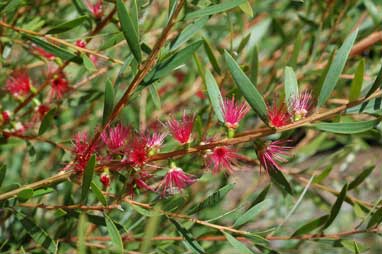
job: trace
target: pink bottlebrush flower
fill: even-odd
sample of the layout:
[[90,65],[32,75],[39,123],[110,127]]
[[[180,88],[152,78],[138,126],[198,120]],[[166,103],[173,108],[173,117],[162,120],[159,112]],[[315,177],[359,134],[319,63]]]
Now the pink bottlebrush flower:
[[130,128],[121,124],[118,124],[114,127],[110,127],[103,131],[101,135],[102,140],[112,152],[115,152],[123,148],[126,144],[128,137],[130,133]]
[[60,74],[55,75],[55,76],[51,81],[51,97],[54,98],[60,99],[62,98],[64,93],[66,93],[69,89],[69,84],[67,78],[66,80],[66,75],[62,72],[58,73]]
[[106,188],[110,186],[111,178],[110,180],[110,175],[106,172],[102,173],[100,176],[100,180],[102,184],[104,187],[105,188]]
[[148,181],[151,177],[152,179],[152,175],[143,171],[140,171],[135,174],[131,183],[129,187],[129,194],[132,195],[134,194],[134,188],[137,188],[141,190],[150,191],[155,192],[155,190],[149,185],[145,182]]
[[29,75],[26,70],[15,70],[7,80],[6,83],[6,88],[10,94],[11,94],[16,97],[18,96],[22,96],[26,95],[30,92],[31,88],[31,83]]
[[189,143],[191,138],[191,135],[193,127],[194,120],[194,116],[184,114],[186,113],[184,112],[183,114],[182,121],[179,121],[175,119],[170,119],[168,122],[168,126],[172,135],[179,143],[183,145]]
[[273,107],[267,107],[268,111],[268,115],[269,121],[271,126],[276,127],[281,127],[286,125],[289,124],[290,118],[290,116],[288,112],[286,112],[284,105],[281,105],[278,109],[276,104],[274,104]]
[[206,97],[206,96],[202,90],[198,90],[195,95],[200,99],[205,99]]
[[212,170],[213,174],[215,174],[219,173],[222,169],[226,169],[229,173],[233,173],[233,167],[232,167],[236,160],[239,156],[238,154],[229,148],[225,146],[220,146],[214,148],[212,153],[208,155],[207,160],[207,164],[208,166],[213,168]]
[[95,18],[101,18],[103,15],[103,0],[95,0],[97,1],[86,0],[86,6],[87,6],[89,10]]
[[273,141],[267,144],[265,143],[261,145],[260,146],[257,151],[258,158],[260,162],[260,172],[262,167],[264,167],[267,172],[273,169],[282,170],[282,168],[279,163],[282,162],[284,163],[288,161],[285,157],[287,157],[291,155],[287,152],[292,148],[288,146],[285,144],[289,141],[282,140],[280,141]]
[[232,99],[224,98],[222,105],[222,108],[226,127],[230,128],[231,129],[236,129],[239,125],[239,123],[244,116],[249,112],[250,108],[246,102],[240,103],[242,104],[236,103],[235,104],[235,100],[233,96]]
[[38,115],[40,120],[42,120],[45,115],[50,109],[50,107],[46,105],[42,104],[38,106],[36,110],[36,111]]
[[153,132],[152,134],[148,133],[145,135],[146,141],[146,146],[150,149],[155,149],[155,150],[159,149],[164,142],[164,140],[168,134],[165,132],[166,133]]
[[85,48],[87,43],[85,42],[87,41],[81,40],[77,40],[75,44],[77,44],[75,45],[81,48]]
[[44,50],[44,49],[34,45],[33,48],[34,51],[39,55],[49,60],[51,60],[55,58],[56,57],[52,54]]
[[7,111],[2,111],[1,114],[3,123],[4,122],[8,122],[10,120],[11,112],[6,110]]
[[182,169],[177,167],[172,167],[167,173],[162,181],[158,187],[161,191],[162,196],[164,196],[167,194],[175,194],[182,191],[182,190],[195,182],[196,180],[195,176],[185,173]]
[[289,103],[288,107],[289,113],[293,116],[293,120],[296,121],[300,120],[305,117],[308,113],[312,105],[312,95],[310,91],[305,91],[293,97]]
[[146,162],[148,158],[148,154],[147,143],[145,138],[141,136],[137,137],[134,137],[134,138],[131,145],[127,151],[127,160],[124,161],[126,161],[134,166],[139,166],[139,167],[143,166]]
[[75,159],[76,163],[74,167],[74,170],[78,172],[83,172],[91,155],[95,152],[96,148],[94,145],[89,148],[90,144],[88,140],[88,136],[87,132],[81,132],[76,134],[73,138],[74,148]]

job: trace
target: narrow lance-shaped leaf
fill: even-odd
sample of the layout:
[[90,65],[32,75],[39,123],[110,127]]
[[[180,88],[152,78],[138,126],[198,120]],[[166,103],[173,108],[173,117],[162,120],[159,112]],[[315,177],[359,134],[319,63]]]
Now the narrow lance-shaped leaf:
[[86,237],[87,223],[86,214],[84,211],[80,216],[77,229],[78,233],[77,240],[77,245],[78,253],[81,254],[86,254]]
[[292,235],[292,237],[301,235],[309,233],[316,229],[320,227],[328,220],[329,216],[330,215],[325,215],[321,217],[320,217],[309,222],[305,224],[296,230]]
[[236,250],[240,252],[238,253],[245,254],[251,254],[255,253],[253,252],[244,244],[228,233],[223,231],[224,236],[225,236],[228,241],[232,246]]
[[217,117],[220,122],[224,123],[224,120],[223,111],[221,107],[223,103],[223,100],[217,83],[215,79],[211,73],[208,69],[206,69],[205,74],[205,80],[210,101]]
[[371,217],[368,223],[367,228],[371,228],[371,227],[379,225],[382,221],[382,207],[380,207]]
[[289,62],[289,65],[293,68],[295,68],[298,62],[298,57],[301,50],[302,44],[302,35],[299,33],[296,38],[294,45],[293,52]]
[[51,253],[55,253],[56,251],[56,244],[43,228],[39,226],[32,220],[27,216],[20,212],[16,212],[16,217],[19,222],[23,225],[23,227],[31,238],[38,244],[46,250],[47,250]]
[[326,167],[318,176],[314,178],[313,183],[317,183],[317,184],[321,182],[329,175],[333,168],[333,167],[334,166],[330,165]]
[[211,46],[209,42],[206,38],[203,38],[203,43],[205,51],[210,62],[213,68],[216,73],[221,74],[221,70],[219,66],[218,62],[212,50]]
[[[373,84],[368,92],[365,97],[368,97],[375,92],[378,88],[382,88],[382,63],[376,78]],[[374,109],[381,105],[381,98],[376,98],[374,104]],[[361,107],[359,112],[363,112],[363,111],[367,106],[370,102],[371,101],[366,101],[368,102],[364,102]]]
[[85,16],[82,16],[64,23],[58,25],[49,30],[48,30],[47,34],[56,34],[60,33],[65,32],[74,28],[82,24],[82,22],[86,20],[87,18],[87,16],[83,15]]
[[106,206],[107,205],[107,201],[105,197],[98,186],[97,185],[93,180],[91,183],[91,187],[92,191],[96,197],[98,201],[99,201],[103,204],[102,205]]
[[255,44],[252,49],[251,51],[250,58],[250,78],[255,87],[256,85],[257,87],[258,73],[258,67],[259,63],[258,48],[256,44]]
[[161,107],[161,102],[159,94],[155,85],[154,84],[149,87],[149,91],[154,104],[157,109],[160,109]]
[[342,46],[341,46],[333,60],[332,64],[330,66],[321,89],[320,94],[318,100],[318,107],[322,106],[327,100],[334,89],[341,74],[344,68],[349,55],[351,49],[354,43],[358,33],[358,28],[345,40]]
[[366,60],[362,59],[361,60],[359,63],[355,72],[354,78],[352,81],[350,89],[349,98],[350,101],[354,101],[354,100],[358,99],[361,93],[362,86],[363,82],[364,71],[365,67],[365,61]]
[[104,215],[106,226],[112,242],[117,251],[117,253],[123,253],[123,242],[120,234],[113,220],[106,214],[104,214]]
[[81,56],[82,58],[84,67],[90,72],[93,72],[97,70],[96,66],[94,64],[91,60],[86,54],[82,54]]
[[242,11],[247,15],[250,17],[253,17],[253,10],[251,5],[249,1],[247,0],[246,2],[240,5],[239,6]]
[[349,183],[348,191],[355,188],[361,184],[372,172],[374,170],[375,166],[374,165],[372,166],[366,167],[353,181]]
[[185,240],[184,242],[187,248],[191,250],[194,253],[201,254],[205,253],[205,251],[202,247],[194,238],[190,232],[183,227],[176,221],[170,218],[169,219],[175,226],[177,230],[182,236]]
[[212,5],[190,13],[186,15],[185,19],[187,20],[194,19],[205,16],[213,15],[214,14],[223,12],[229,10],[238,6],[245,3],[248,0],[231,0],[218,4]]
[[346,197],[348,186],[349,185],[345,184],[338,196],[336,201],[332,207],[329,217],[323,226],[322,229],[325,229],[330,226],[337,216]]
[[139,40],[138,31],[134,29],[136,28],[134,27],[138,27],[138,25],[133,23],[133,21],[126,8],[124,4],[121,0],[116,0],[117,11],[118,15],[121,25],[122,31],[129,46],[129,47],[138,63],[142,62],[141,61],[141,54]]
[[233,227],[237,227],[241,226],[250,221],[255,219],[256,216],[263,211],[267,209],[269,209],[272,204],[272,201],[269,199],[267,199],[257,204],[251,208],[242,215],[239,217],[238,217],[233,226]]
[[203,209],[214,206],[223,199],[228,192],[233,189],[234,185],[235,184],[229,184],[221,188],[206,198],[205,200],[198,204],[190,208],[189,214],[192,214],[197,212]]
[[20,191],[17,196],[17,198],[18,198],[20,202],[25,202],[29,199],[33,197],[34,192],[33,189],[25,189],[21,191]]
[[53,108],[45,115],[40,125],[38,133],[39,136],[45,133],[45,131],[49,129],[53,123],[53,121],[56,109],[54,108]]
[[81,199],[81,203],[85,204],[87,200],[89,189],[91,183],[93,178],[94,170],[96,162],[96,158],[95,155],[92,155],[89,160],[87,164],[83,173],[82,186]]
[[269,174],[270,176],[272,181],[277,184],[280,188],[288,193],[288,194],[293,195],[293,190],[289,183],[285,177],[280,170],[276,169],[271,169],[269,170]]
[[249,104],[250,104],[252,108],[265,123],[268,123],[268,119],[266,106],[265,102],[263,98],[254,85],[250,80],[245,74],[240,67],[232,57],[226,50],[224,56],[229,69],[232,76],[236,84],[239,88]]
[[313,124],[314,127],[320,130],[330,132],[342,134],[350,134],[361,133],[371,129],[378,124],[381,120],[380,119],[377,119],[373,120],[357,122],[353,122],[331,123],[323,123],[325,122]]
[[29,40],[42,48],[48,52],[64,60],[72,61],[77,63],[80,64],[82,63],[82,58],[71,52],[67,50],[57,46],[45,41],[33,36],[23,34],[23,37],[25,37]]
[[285,101],[286,105],[290,105],[289,104],[298,94],[299,93],[298,88],[298,84],[295,72],[293,70],[291,67],[287,66],[284,71],[284,79],[285,97]]
[[196,33],[202,29],[207,22],[208,21],[208,17],[204,17],[187,26],[179,35],[171,46],[171,50],[175,50],[185,42],[194,36],[195,34]]
[[107,80],[105,88],[104,96],[104,100],[103,119],[102,121],[104,126],[106,123],[110,115],[113,110],[114,104],[114,91],[113,86],[110,80]]

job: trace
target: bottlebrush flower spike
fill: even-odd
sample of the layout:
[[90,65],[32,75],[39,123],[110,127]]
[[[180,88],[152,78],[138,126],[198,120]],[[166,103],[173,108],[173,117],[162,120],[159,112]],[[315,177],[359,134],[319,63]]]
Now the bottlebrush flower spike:
[[235,100],[233,96],[232,99],[225,98],[223,99],[222,108],[223,113],[226,127],[230,129],[236,129],[239,125],[239,123],[244,116],[249,112],[250,108],[246,102],[244,102],[240,104],[235,102]]
[[126,150],[126,155],[127,159],[123,159],[123,162],[126,162],[133,165],[134,166],[139,166],[139,167],[143,166],[146,162],[148,158],[148,154],[147,143],[145,137],[140,136],[138,137],[134,137],[134,138],[131,145],[127,151]]
[[175,194],[182,191],[185,188],[192,184],[196,181],[196,178],[192,175],[185,173],[182,169],[177,167],[172,167],[167,173],[162,181],[158,187],[158,189],[161,189],[161,195],[164,196],[167,194]]
[[293,97],[289,103],[289,105],[288,109],[290,113],[293,117],[293,121],[297,121],[303,119],[308,113],[312,105],[312,95],[310,91],[305,91]]
[[103,172],[100,176],[100,180],[102,184],[104,187],[105,188],[109,187],[110,186],[110,182],[111,182],[110,176],[108,172]]
[[75,44],[77,44],[75,45],[81,48],[85,48],[87,43],[85,42],[87,41],[81,40],[77,40]]
[[31,90],[31,84],[29,74],[24,70],[15,70],[7,80],[6,83],[6,88],[10,94],[16,97],[27,95]]
[[226,169],[229,173],[233,173],[233,165],[236,161],[236,160],[239,156],[238,154],[229,148],[225,146],[220,146],[214,148],[212,153],[207,156],[207,165],[212,168],[213,175],[219,173],[222,169]]
[[260,172],[262,167],[264,167],[267,172],[273,169],[282,170],[282,168],[279,163],[284,163],[288,161],[285,157],[289,157],[291,155],[287,152],[292,148],[288,146],[286,146],[287,141],[283,140],[279,141],[273,141],[269,143],[258,144],[258,148],[257,152],[258,158],[260,162]]
[[60,74],[55,75],[55,76],[51,81],[51,97],[54,98],[60,99],[62,98],[64,93],[65,93],[69,90],[69,86],[66,76],[63,72],[58,73]]
[[101,137],[102,140],[112,152],[116,152],[123,148],[126,145],[128,137],[130,133],[130,128],[122,125],[123,124],[118,124],[114,127],[109,127],[105,130],[102,132]]
[[154,133],[146,133],[145,137],[146,139],[146,144],[149,149],[151,149],[158,150],[164,142],[164,140],[168,134],[168,133],[164,132],[166,133],[152,132]]
[[140,171],[135,174],[133,179],[128,189],[129,189],[128,193],[132,196],[134,195],[134,189],[137,188],[141,190],[150,191],[155,192],[155,191],[151,186],[146,183],[146,181],[153,177],[152,176],[152,175],[143,171]]
[[184,112],[183,114],[182,121],[179,121],[175,119],[170,119],[168,122],[168,126],[172,135],[179,143],[183,145],[189,143],[191,140],[191,135],[193,127],[194,120],[194,116],[184,114],[186,113]]
[[1,115],[2,118],[0,122],[6,123],[7,122],[10,120],[11,112],[6,110],[7,111],[3,111],[2,110]]
[[[87,132],[81,132],[76,134],[73,138],[75,158],[76,163],[74,166],[74,170],[78,172],[83,172],[89,159],[90,159],[91,154],[95,153],[96,148],[94,145],[89,148],[89,147],[90,145],[88,140],[88,136]],[[87,154],[88,147],[89,151]]]
[[269,122],[272,127],[281,127],[286,125],[289,124],[290,120],[290,116],[288,112],[286,110],[284,106],[285,105],[282,105],[278,108],[276,104],[275,104],[271,107],[269,106],[267,107]]
[[90,0],[86,0],[86,5],[91,13],[92,13],[95,18],[101,18],[103,15],[103,0],[96,0],[95,2]]

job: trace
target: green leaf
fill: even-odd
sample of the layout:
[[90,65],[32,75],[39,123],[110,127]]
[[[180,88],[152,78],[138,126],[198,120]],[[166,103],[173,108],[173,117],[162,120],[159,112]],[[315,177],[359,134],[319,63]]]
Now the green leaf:
[[86,14],[70,21],[55,26],[49,30],[48,30],[47,34],[56,34],[60,33],[65,32],[74,28],[82,24],[87,18]]
[[244,213],[244,214],[237,218],[237,219],[233,225],[233,227],[239,227],[254,219],[256,216],[264,210],[267,209],[269,209],[272,204],[272,201],[269,199],[267,199],[261,202],[262,203],[257,204]]
[[217,117],[220,122],[224,123],[224,119],[222,107],[223,101],[223,99],[220,92],[218,84],[217,84],[215,79],[211,73],[207,68],[205,71],[205,79],[208,95],[213,108],[215,113]]
[[109,233],[111,240],[118,253],[123,253],[123,244],[121,236],[113,220],[106,214],[104,214],[105,221],[108,233]]
[[187,14],[185,18],[187,20],[194,19],[219,13],[224,12],[245,3],[248,0],[231,0],[223,3],[212,5],[193,12]]
[[198,41],[177,52],[173,55],[163,60],[156,65],[152,71],[148,74],[144,80],[145,85],[151,84],[161,78],[166,76],[170,73],[176,68],[183,64],[190,59],[195,51],[201,46],[202,42],[203,41]]
[[35,225],[34,221],[29,218],[29,216],[23,214],[23,213],[16,211],[16,219],[22,224],[24,229],[31,238],[38,244],[43,248],[51,253],[56,253],[56,243],[50,237],[45,230],[40,227],[36,224]]
[[345,200],[348,187],[348,186],[346,183],[339,194],[336,201],[332,207],[330,213],[329,217],[326,221],[322,228],[323,229],[325,229],[330,226],[337,216],[344,201]]
[[365,67],[365,60],[363,59],[361,59],[358,65],[353,79],[351,84],[349,96],[349,100],[352,101],[358,99],[361,93],[362,86],[363,82],[364,71]]
[[219,66],[218,62],[212,50],[211,46],[209,42],[206,38],[203,38],[203,41],[204,49],[211,64],[213,68],[216,73],[221,74],[221,70]]
[[114,98],[115,100],[114,90],[113,86],[110,80],[108,79],[106,82],[104,96],[104,102],[103,117],[102,122],[104,126],[113,110],[114,106]]
[[292,100],[299,94],[297,78],[295,73],[291,67],[287,66],[284,71],[284,79],[285,97],[285,101],[286,105],[289,105]]
[[377,7],[373,2],[374,1],[368,0],[363,0],[363,2],[367,10],[372,18],[375,25],[379,25],[380,24],[382,20],[382,16],[381,16],[380,12]]
[[45,115],[40,125],[38,133],[39,136],[43,134],[50,128],[53,123],[55,113],[56,109],[54,108],[53,108]]
[[335,50],[333,50],[330,55],[328,61],[325,66],[325,67],[322,71],[319,79],[316,85],[314,86],[313,87],[313,94],[314,98],[317,98],[319,95],[329,70],[333,62],[334,57],[335,53]]
[[92,181],[90,186],[91,186],[92,191],[96,197],[98,201],[99,201],[103,204],[102,205],[106,206],[107,205],[107,201],[105,197],[98,186],[94,181],[94,180]]
[[149,87],[149,89],[150,95],[156,108],[159,109],[161,108],[161,102],[160,97],[157,90],[155,85],[154,84]]
[[247,15],[252,18],[254,16],[252,7],[249,1],[246,1],[246,2],[240,5],[239,6],[240,9]]
[[198,204],[197,204],[190,208],[190,210],[188,214],[193,214],[197,212],[206,208],[213,207],[222,200],[229,191],[233,189],[234,185],[235,184],[228,184],[218,190],[211,195],[206,198],[205,200]]
[[81,54],[82,60],[83,60],[83,64],[85,67],[89,72],[93,72],[97,70],[97,69],[94,64],[86,54]]
[[253,252],[244,244],[228,233],[223,231],[223,233],[228,241],[232,246],[236,250],[240,252],[238,253],[245,254],[251,254],[255,253]]
[[152,216],[148,219],[144,230],[143,239],[140,250],[141,253],[148,253],[151,247],[152,243],[152,238],[156,236],[158,229],[160,226],[160,218],[159,214],[160,208],[160,204],[157,204],[153,209],[158,212],[158,216]]
[[366,167],[352,182],[350,182],[348,189],[349,190],[353,189],[360,185],[372,172],[374,170],[375,166],[368,166],[370,167]]
[[175,225],[176,229],[182,236],[185,240],[185,242],[184,242],[187,248],[191,250],[193,252],[198,254],[202,254],[206,252],[205,251],[199,243],[195,240],[193,236],[188,230],[183,227],[176,221],[170,218],[168,219]]
[[250,78],[256,88],[257,85],[258,79],[258,67],[259,63],[258,50],[256,43],[251,50],[250,59]]
[[382,207],[380,207],[371,217],[368,223],[367,228],[369,228],[379,225],[382,221]]
[[321,182],[329,175],[333,168],[333,167],[334,166],[330,165],[326,167],[318,176],[314,178],[313,183],[317,183],[317,184]]
[[[138,9],[137,0],[132,0],[131,2],[131,6],[130,8],[131,12],[130,16],[131,16],[132,23],[134,27],[135,31],[139,32],[139,20],[138,15],[139,17]],[[138,35],[139,37],[139,34]]]
[[17,194],[17,198],[21,201],[19,202],[24,202],[33,197],[34,192],[33,189],[25,189],[21,191]]
[[96,162],[96,159],[95,155],[92,155],[87,164],[83,173],[82,184],[81,199],[81,203],[84,204],[86,203],[88,195],[89,189],[91,183],[93,178],[94,170]]
[[332,63],[329,68],[328,72],[323,83],[318,100],[318,107],[320,107],[325,104],[325,103],[334,89],[339,78],[345,66],[345,64],[358,33],[358,28],[346,39],[334,58]]
[[298,57],[301,50],[302,44],[303,44],[302,37],[301,33],[298,33],[298,35],[295,41],[292,55],[289,61],[289,65],[293,68],[296,68],[296,66],[298,62]]
[[2,185],[3,181],[5,178],[7,167],[5,164],[0,163],[0,188]]
[[256,196],[255,200],[251,203],[251,206],[254,206],[259,203],[265,200],[266,197],[271,186],[271,184],[269,184]]
[[[381,66],[376,78],[373,84],[368,92],[365,97],[368,97],[375,92],[378,88],[382,88],[382,63]],[[370,102],[368,101],[364,103],[363,103],[361,107],[359,112],[363,112],[363,111],[367,106]],[[379,105],[381,104],[380,98],[378,98],[374,101],[379,102],[375,104],[374,108],[375,106],[376,108],[376,104]]]
[[175,50],[176,49],[195,35],[195,33],[196,33],[202,29],[207,22],[208,21],[208,17],[204,17],[204,18],[199,19],[193,23],[184,28],[183,30],[176,39],[171,46],[171,50]]
[[87,224],[86,213],[82,212],[80,216],[77,229],[78,233],[77,240],[77,245],[78,253],[81,254],[86,254],[86,241],[85,243],[86,238]]
[[320,217],[309,222],[298,228],[292,235],[292,237],[298,236],[309,233],[314,230],[322,226],[322,224],[326,222],[328,220],[329,216],[330,215],[325,215],[321,217]]
[[138,63],[142,62],[141,61],[141,54],[139,40],[139,36],[138,31],[134,28],[139,26],[137,25],[139,24],[134,24],[132,18],[129,14],[124,4],[121,0],[116,0],[117,11],[121,26],[122,31],[128,44],[130,49]]
[[276,169],[271,169],[268,171],[272,181],[278,185],[281,189],[285,191],[291,195],[293,195],[293,190],[289,183],[285,177],[280,170]]
[[45,187],[43,188],[37,189],[33,191],[33,198],[36,197],[43,196],[47,194],[51,193],[55,191],[55,189],[50,187]]
[[341,134],[350,134],[361,133],[371,129],[378,124],[381,120],[380,119],[377,119],[373,120],[357,122],[351,122],[331,123],[327,123],[325,122],[313,124],[312,126],[320,130],[330,132]]
[[63,48],[57,46],[45,41],[33,36],[32,36],[24,34],[22,35],[27,38],[29,40],[42,48],[48,52],[64,60],[72,61],[77,63],[80,64],[82,63],[82,58],[71,52]]
[[263,98],[254,85],[250,80],[245,74],[240,67],[232,57],[226,50],[224,56],[229,69],[232,76],[236,84],[239,88],[246,99],[253,109],[264,122],[268,124],[268,119],[266,105]]

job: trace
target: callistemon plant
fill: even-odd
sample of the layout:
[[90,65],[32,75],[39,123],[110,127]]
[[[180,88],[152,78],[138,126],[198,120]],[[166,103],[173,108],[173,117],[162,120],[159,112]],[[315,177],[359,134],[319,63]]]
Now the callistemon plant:
[[380,51],[381,1],[361,1],[219,0],[164,0],[152,1],[132,0],[0,1],[0,102],[0,253],[198,253],[265,253],[381,253],[382,239],[381,165],[382,143],[382,70]]

